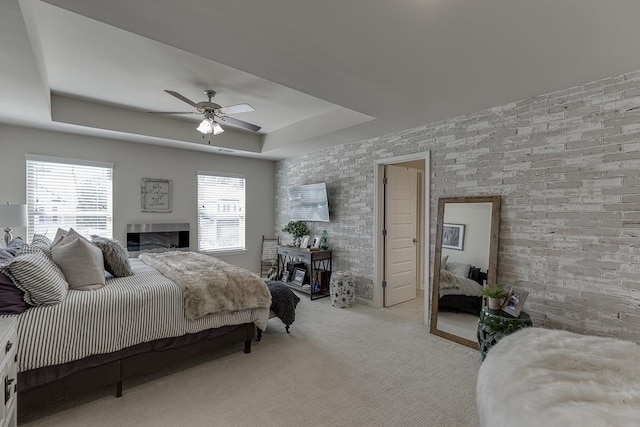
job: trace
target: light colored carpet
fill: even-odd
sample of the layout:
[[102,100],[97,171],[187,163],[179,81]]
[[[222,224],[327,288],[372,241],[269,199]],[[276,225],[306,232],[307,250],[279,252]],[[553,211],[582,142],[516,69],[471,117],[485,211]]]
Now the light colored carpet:
[[73,406],[30,421],[27,426],[348,426],[477,426],[479,422],[475,402],[475,384],[480,363],[478,352],[429,334],[427,327],[410,315],[403,315],[402,310],[374,309],[359,304],[345,310],[332,307],[328,298],[311,302],[306,296],[301,296],[296,321],[287,335],[279,319],[272,319],[262,341],[254,344],[251,355],[241,351],[219,355],[214,359],[154,378],[135,384],[125,383],[124,397],[99,396],[93,400],[73,402]]

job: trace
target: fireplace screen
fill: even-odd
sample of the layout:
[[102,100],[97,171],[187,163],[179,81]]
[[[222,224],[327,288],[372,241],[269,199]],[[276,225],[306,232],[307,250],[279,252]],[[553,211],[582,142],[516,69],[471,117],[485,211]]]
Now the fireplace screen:
[[155,223],[153,224],[127,224],[127,248],[131,256],[135,257],[141,252],[161,252],[171,250],[176,250],[189,251],[189,233],[190,225],[187,223],[165,223],[163,224]]

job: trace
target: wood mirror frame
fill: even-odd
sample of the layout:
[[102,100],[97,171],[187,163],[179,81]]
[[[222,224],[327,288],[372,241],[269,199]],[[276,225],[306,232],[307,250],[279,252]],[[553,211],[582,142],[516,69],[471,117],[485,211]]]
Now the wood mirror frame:
[[443,230],[445,207],[448,204],[491,203],[491,228],[489,238],[489,256],[488,261],[487,284],[491,284],[496,283],[497,277],[497,261],[499,234],[500,213],[501,207],[501,196],[498,195],[494,196],[447,197],[438,199],[437,226],[431,301],[431,310],[430,333],[476,349],[478,349],[478,343],[457,335],[438,329],[438,313],[440,293],[440,276],[442,252],[443,234]]

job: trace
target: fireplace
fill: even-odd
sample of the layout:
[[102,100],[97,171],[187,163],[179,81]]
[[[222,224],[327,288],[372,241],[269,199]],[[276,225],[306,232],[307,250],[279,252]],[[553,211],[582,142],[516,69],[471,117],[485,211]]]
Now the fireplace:
[[150,224],[127,224],[127,249],[131,257],[137,257],[140,252],[161,252],[171,250],[189,251],[189,239],[190,223],[152,223]]

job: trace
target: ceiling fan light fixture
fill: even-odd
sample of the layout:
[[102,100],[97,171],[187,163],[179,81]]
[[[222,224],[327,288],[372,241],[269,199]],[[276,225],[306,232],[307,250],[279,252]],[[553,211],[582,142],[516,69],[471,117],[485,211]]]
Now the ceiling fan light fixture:
[[206,118],[198,125],[197,130],[203,134],[209,134],[214,133],[213,124],[213,120],[210,118]]
[[216,122],[213,119],[208,113],[206,116],[196,129],[203,134],[209,134],[213,133],[215,136],[224,132],[223,128]]
[[223,128],[216,122],[212,120],[212,124],[213,134],[216,135],[220,134],[224,132]]

